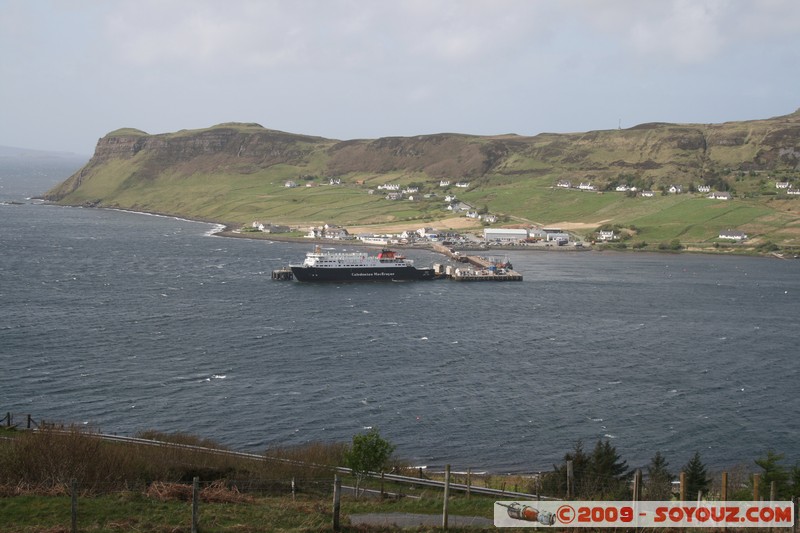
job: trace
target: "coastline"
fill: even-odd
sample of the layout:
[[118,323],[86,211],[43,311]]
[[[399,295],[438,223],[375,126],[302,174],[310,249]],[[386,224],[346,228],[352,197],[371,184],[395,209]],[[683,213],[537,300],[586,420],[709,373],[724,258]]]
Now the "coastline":
[[[686,253],[725,256],[748,256],[787,260],[800,259],[800,253],[788,256],[772,251],[761,252],[754,246],[740,246],[740,243],[725,243],[718,248],[709,247],[700,249],[696,247],[687,246],[679,250],[648,248],[641,249],[621,248],[608,244],[585,243],[582,248],[557,246],[527,245],[471,246],[450,245],[448,247],[458,251],[476,251],[487,252],[493,250],[531,252],[605,252],[628,253],[660,253],[675,254]],[[38,197],[32,197],[42,205],[66,206],[68,207],[105,209],[129,213],[168,218],[179,220],[209,224],[215,226],[206,233],[211,236],[283,242],[338,245],[355,246],[369,248],[379,248],[382,246],[354,240],[343,241],[334,239],[315,239],[304,237],[294,237],[256,232],[244,233],[235,229],[233,223],[208,219],[194,218],[167,213],[143,211],[114,207],[61,204]],[[391,244],[396,248],[426,249],[446,255],[444,251],[437,249],[436,243],[417,243],[413,244]]]

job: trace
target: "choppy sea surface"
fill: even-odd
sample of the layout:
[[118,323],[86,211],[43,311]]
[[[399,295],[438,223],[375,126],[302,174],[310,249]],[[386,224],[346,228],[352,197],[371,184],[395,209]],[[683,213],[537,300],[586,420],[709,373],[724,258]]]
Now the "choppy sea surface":
[[[749,463],[771,449],[797,461],[800,429],[800,367],[798,360],[800,261],[739,257],[614,253],[511,252],[506,254],[525,279],[522,283],[457,283],[448,281],[319,285],[271,281],[271,270],[302,260],[310,245],[213,237],[213,225],[126,212],[38,205],[26,199],[68,176],[74,168],[8,170],[0,164],[0,202],[23,201],[23,205],[0,204],[0,413],[89,425],[105,432],[132,435],[143,429],[193,433],[247,452],[314,441],[349,441],[353,435],[373,426],[397,446],[396,454],[415,464],[502,472],[548,470],[581,438],[589,449],[597,439],[609,439],[630,466],[643,466],[659,450],[676,470],[698,450],[709,467]],[[444,261],[438,254],[410,249],[406,254],[422,265]]]

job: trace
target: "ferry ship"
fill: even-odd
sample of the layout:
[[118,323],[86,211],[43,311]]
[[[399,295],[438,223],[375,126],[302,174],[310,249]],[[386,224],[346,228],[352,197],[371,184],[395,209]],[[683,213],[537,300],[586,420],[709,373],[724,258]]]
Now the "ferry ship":
[[351,253],[322,251],[318,245],[314,251],[308,253],[303,263],[299,265],[288,265],[292,273],[297,280],[303,282],[343,282],[366,281],[402,281],[435,279],[434,268],[416,268],[411,260],[407,259],[391,250],[383,249],[376,255],[369,255],[366,251]]

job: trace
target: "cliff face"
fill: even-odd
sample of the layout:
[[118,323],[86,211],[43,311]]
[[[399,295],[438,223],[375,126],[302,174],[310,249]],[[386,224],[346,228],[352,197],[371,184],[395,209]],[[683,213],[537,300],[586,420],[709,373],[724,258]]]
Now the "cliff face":
[[93,157],[85,167],[45,195],[50,200],[62,200],[112,169],[119,174],[124,170],[127,174],[119,178],[119,187],[155,181],[165,174],[189,177],[195,175],[253,174],[285,165],[322,176],[405,174],[433,180],[441,178],[479,180],[486,186],[505,175],[520,179],[550,173],[581,179],[585,176],[601,182],[611,180],[623,173],[650,178],[653,183],[672,182],[686,184],[700,180],[710,172],[738,170],[800,169],[800,111],[790,115],[763,120],[706,125],[645,124],[624,130],[611,130],[569,134],[543,134],[528,138],[511,135],[488,137],[448,134],[341,141],[269,130],[255,124],[224,124],[207,129],[154,135],[131,129],[116,130],[99,140]]

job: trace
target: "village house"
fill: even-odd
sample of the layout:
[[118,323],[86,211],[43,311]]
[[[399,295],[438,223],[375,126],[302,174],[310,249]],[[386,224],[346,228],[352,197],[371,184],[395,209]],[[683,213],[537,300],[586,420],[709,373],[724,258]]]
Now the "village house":
[[711,187],[708,185],[701,185],[697,187],[697,191],[701,193],[708,193],[711,191]]
[[468,218],[477,219],[479,218],[479,214],[475,211],[469,211],[466,213],[466,217]]
[[640,196],[650,198],[655,196],[655,193],[651,190],[645,190],[640,193]]
[[286,181],[284,185],[287,188],[294,188],[298,186],[296,182],[289,180],[290,181]]
[[776,182],[776,188],[781,189],[788,189],[790,185],[789,182]]
[[748,238],[744,232],[736,230],[727,229],[727,230],[720,231],[719,236],[720,239],[725,239],[738,241],[742,241]]
[[402,198],[402,194],[399,192],[390,192],[384,197],[388,200],[399,200]]
[[416,230],[417,235],[421,238],[434,239],[438,238],[439,231],[434,228],[430,227],[423,227]]
[[341,179],[339,178],[330,178],[329,181],[329,185],[341,185]]
[[465,182],[459,181],[461,182],[458,182],[454,185],[458,188],[468,188],[470,184],[469,182]]
[[481,219],[485,222],[491,224],[491,223],[495,223],[497,221],[497,217],[494,215],[490,214],[487,214],[479,216],[479,219]]
[[578,187],[578,189],[583,190],[588,190],[590,191],[595,190],[595,186],[593,185],[589,182],[583,183],[585,182],[581,182]]
[[568,180],[559,180],[556,185],[557,187],[566,188],[571,188],[571,182]]
[[286,233],[290,231],[289,226],[278,225],[269,223],[264,223],[257,221],[252,222],[252,227],[262,232],[269,233]]
[[787,194],[792,195],[800,195],[800,189],[788,189],[786,192]]
[[680,185],[673,185],[668,188],[669,193],[676,194],[680,194],[682,191],[682,186]]
[[456,201],[456,196],[454,195],[446,195],[444,199],[444,200],[446,203],[450,203]]
[[613,230],[602,230],[598,232],[598,240],[605,241],[609,241],[616,240],[618,237]]
[[439,185],[441,187],[446,187],[450,186],[450,181],[448,180],[440,180]]
[[710,199],[725,200],[730,200],[732,195],[728,192],[723,192],[715,191],[710,193],[710,194],[706,197]]

